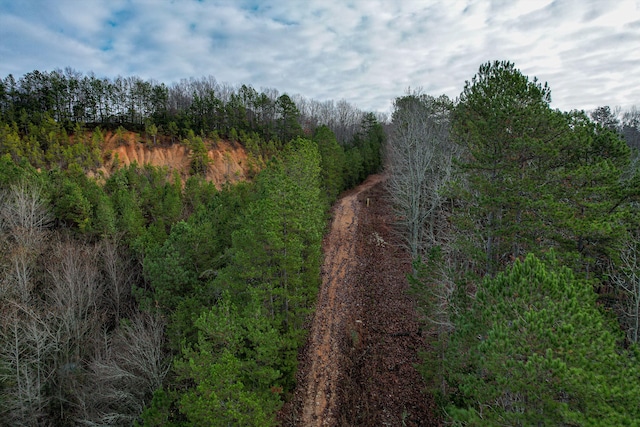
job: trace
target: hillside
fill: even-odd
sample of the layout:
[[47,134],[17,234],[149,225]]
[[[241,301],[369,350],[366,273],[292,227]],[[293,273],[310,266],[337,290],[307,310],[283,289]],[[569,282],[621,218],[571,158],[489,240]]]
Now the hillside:
[[[107,177],[118,167],[125,166],[135,163],[141,166],[148,165],[159,167],[166,167],[169,173],[177,171],[184,180],[189,174],[191,157],[188,147],[180,143],[171,143],[168,137],[159,138],[156,144],[149,143],[137,133],[131,132],[126,132],[122,135],[118,135],[113,132],[106,132],[103,148],[104,165],[98,169],[98,174]],[[252,165],[246,151],[242,145],[225,140],[214,141],[205,138],[205,144],[208,149],[208,156],[210,160],[205,176],[206,180],[213,182],[219,187],[228,182],[232,183],[245,180],[249,176]]]

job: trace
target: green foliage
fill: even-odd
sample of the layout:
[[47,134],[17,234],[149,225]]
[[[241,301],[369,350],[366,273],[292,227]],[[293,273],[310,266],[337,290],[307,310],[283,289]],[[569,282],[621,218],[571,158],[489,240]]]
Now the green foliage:
[[193,131],[189,131],[188,137],[184,142],[190,150],[190,159],[191,157],[190,172],[193,174],[198,174],[205,175],[208,169],[208,165],[210,164],[210,160],[208,156],[208,150],[202,138],[194,135]]
[[147,250],[164,241],[173,225],[182,218],[183,212],[181,181],[177,175],[168,178],[166,169],[146,165],[141,169],[135,164],[116,170],[105,183],[104,190],[109,197],[115,214],[116,229],[124,233],[127,240],[131,245],[137,247],[136,251],[141,255]]
[[54,196],[54,213],[56,217],[71,226],[77,227],[81,232],[88,231],[90,227],[92,208],[91,204],[84,194],[82,188],[79,183],[65,176],[61,186]]
[[386,140],[386,136],[383,127],[378,121],[373,113],[366,113],[362,119],[360,132],[357,134],[354,142],[355,146],[359,147],[363,158],[363,166],[365,173],[365,177],[373,173],[379,172],[382,165],[382,157],[381,153],[382,147]]
[[200,207],[206,204],[216,196],[218,192],[216,188],[215,183],[207,181],[201,176],[197,175],[192,175],[186,180],[182,194],[183,202],[183,214],[188,217]]
[[529,79],[520,73],[511,62],[497,62],[482,64],[478,73],[466,84],[454,113],[453,132],[458,141],[466,150],[461,166],[470,184],[474,208],[472,212],[482,226],[480,230],[484,235],[482,240],[486,241],[486,271],[495,271],[499,264],[511,255],[518,257],[520,248],[516,248],[517,252],[512,255],[512,243],[507,237],[517,228],[519,234],[522,227],[522,213],[528,211],[521,205],[531,198],[533,191],[538,191],[535,184],[524,178],[537,177],[539,161],[530,161],[538,157],[537,148],[545,149],[547,144],[543,143],[552,134],[555,115],[549,108],[550,96],[549,88]]
[[556,162],[561,161],[561,166],[555,165],[547,171],[547,179],[550,178],[558,184],[544,186],[546,208],[542,205],[537,206],[547,225],[544,237],[557,242],[563,253],[579,255],[585,260],[574,266],[579,269],[589,271],[591,266],[615,255],[624,236],[628,216],[632,206],[629,202],[636,198],[640,189],[635,178],[623,179],[630,163],[630,149],[616,134],[593,123],[581,112],[568,115],[567,120],[572,131],[567,145],[558,147],[560,153]]
[[145,223],[142,210],[139,203],[139,199],[135,191],[135,166],[131,166],[116,171],[106,182],[104,189],[111,199],[116,219],[116,228],[123,233],[127,241],[131,243],[143,233]]
[[13,161],[17,163],[24,159],[28,160],[28,156],[25,152],[26,148],[22,141],[18,132],[18,128],[16,122],[11,125],[5,124],[0,124],[0,154],[5,155],[10,155]]
[[118,126],[118,127],[115,132],[115,136],[116,142],[118,145],[122,145],[126,143],[125,134],[126,130],[121,126]]
[[140,416],[142,424],[136,422],[133,426],[140,427],[144,426],[149,427],[157,427],[180,426],[185,424],[178,421],[179,422],[174,422],[172,418],[173,414],[179,410],[175,407],[178,393],[174,391],[169,391],[162,389],[157,389],[154,393],[152,400],[149,406],[143,410]]
[[159,245],[148,247],[144,259],[144,274],[151,288],[148,292],[138,291],[142,303],[147,307],[157,309],[170,316],[171,321],[167,327],[171,347],[178,350],[183,343],[191,344],[195,343],[196,332],[194,321],[203,310],[215,303],[220,294],[220,287],[214,285],[213,280],[229,261],[226,251],[231,245],[231,234],[236,225],[238,212],[242,211],[246,196],[241,185],[236,188],[228,188],[221,191],[208,194],[211,198],[196,205],[195,210],[187,220],[178,222],[173,226],[167,239]]
[[36,170],[27,162],[23,161],[19,163],[15,162],[11,155],[7,153],[8,154],[0,155],[0,188],[9,188],[11,184],[18,183],[23,176],[37,174]]
[[320,126],[316,131],[314,135],[313,140],[317,143],[321,158],[321,185],[326,196],[327,203],[330,205],[335,201],[338,195],[344,188],[343,178],[343,172],[345,161],[344,149],[338,143],[333,132],[326,126]]
[[288,95],[284,94],[276,100],[276,109],[278,117],[279,117],[277,125],[278,132],[277,135],[282,142],[287,142],[296,137],[301,135],[301,127],[299,123],[299,119],[300,113],[295,104]]
[[143,300],[145,306],[153,307],[170,316],[171,321],[168,327],[169,340],[173,348],[179,348],[182,342],[193,342],[195,334],[193,322],[200,312],[215,301],[216,295],[208,284],[205,270],[213,267],[211,257],[218,257],[218,253],[211,251],[207,243],[217,236],[212,231],[202,226],[197,228],[193,225],[186,222],[179,222],[173,228],[170,235],[161,246],[150,249],[144,259],[144,273],[153,291]]
[[146,121],[145,124],[145,133],[152,138],[152,144],[156,146],[156,139],[158,132],[158,128],[155,123],[154,123],[150,121]]
[[185,414],[192,425],[213,425],[266,426],[275,424],[274,413],[281,405],[279,379],[281,374],[273,365],[278,362],[280,337],[277,331],[266,322],[260,298],[254,293],[243,312],[239,313],[229,294],[225,293],[218,305],[201,315],[196,324],[200,333],[195,350],[185,349],[183,360],[177,363],[177,369],[184,377],[194,382],[195,386],[182,395],[180,402],[180,411]]
[[[52,405],[52,417],[42,423],[100,423],[115,414],[105,414],[103,402],[113,398],[113,390],[103,385],[93,396],[84,381],[117,370],[110,379],[112,385],[130,381],[112,364],[121,349],[109,334],[121,315],[103,311],[118,303],[118,313],[134,315],[137,309],[158,312],[169,322],[155,344],[144,335],[136,344],[153,356],[175,356],[175,367],[140,418],[146,425],[273,425],[283,397],[294,385],[298,351],[304,340],[304,325],[312,309],[320,279],[321,243],[327,206],[344,187],[346,169],[344,150],[327,126],[315,134],[316,143],[301,138],[303,117],[292,99],[271,89],[259,94],[247,85],[222,97],[215,82],[189,82],[174,86],[170,105],[166,86],[134,78],[98,79],[69,69],[50,73],[32,72],[17,82],[11,77],[2,81],[2,109],[0,113],[0,190],[28,177],[39,182],[55,216],[51,236],[63,228],[69,243],[77,238],[95,245],[96,252],[87,255],[96,301],[90,305],[107,323],[88,322],[79,327],[91,337],[78,374],[50,387],[60,405]],[[191,152],[190,176],[185,181],[163,168],[134,165],[113,168],[108,179],[100,174],[105,137],[102,129],[115,130],[115,144],[125,144],[127,131],[142,133],[155,144],[157,135],[164,131],[174,140],[184,137]],[[204,134],[245,144],[251,153],[255,183],[243,183],[217,190],[214,183],[205,181],[209,160]],[[353,153],[350,183],[360,182],[368,171],[380,168],[379,147],[383,139],[382,128],[372,116],[363,121],[357,137],[349,144]],[[37,290],[48,287],[49,254],[42,253],[43,267],[37,269]],[[116,240],[132,262],[120,262],[108,247]],[[305,133],[313,135],[318,119],[305,117]],[[343,135],[353,135],[358,123],[344,123]]]
[[638,373],[636,351],[622,351],[616,342],[621,338],[618,329],[596,306],[596,296],[588,285],[576,278],[570,269],[559,266],[552,253],[546,263],[532,255],[491,279],[487,279],[480,285],[475,299],[468,310],[455,319],[455,329],[445,358],[447,378],[453,388],[452,405],[447,411],[456,422],[466,425],[630,425],[640,421],[640,387],[637,382]]
[[467,83],[453,114],[453,137],[463,152],[457,162],[457,175],[446,193],[453,220],[442,247],[428,254],[423,264],[416,265],[415,291],[437,335],[430,344],[439,353],[421,366],[452,425],[635,425],[639,423],[638,348],[625,349],[615,316],[598,304],[595,289],[604,288],[608,266],[619,256],[620,248],[633,226],[639,188],[637,174],[630,166],[630,149],[612,130],[592,122],[583,112],[564,113],[550,108],[550,88],[521,74],[511,62],[495,62],[482,65],[477,75]]
[[154,294],[155,304],[162,308],[166,313],[174,310],[182,300],[195,294],[198,281],[198,272],[193,268],[192,259],[193,252],[198,249],[196,240],[201,240],[198,234],[187,222],[179,222],[173,228],[169,236],[162,245],[150,250],[144,261],[144,270],[147,278],[154,288]]
[[623,231],[621,220],[629,206],[625,201],[631,195],[637,193],[638,187],[621,179],[629,163],[630,153],[624,142],[612,132],[596,126],[582,113],[562,113],[549,108],[550,92],[548,87],[526,77],[509,62],[495,62],[482,65],[477,75],[466,85],[454,114],[454,133],[457,141],[466,151],[459,165],[464,177],[468,182],[468,192],[462,196],[468,208],[463,214],[471,216],[472,227],[480,233],[478,240],[483,242],[485,271],[492,273],[525,253],[552,246],[561,249],[558,255],[585,271],[590,271],[606,257],[607,251],[616,247]]
[[344,174],[343,177],[345,188],[350,188],[355,186],[363,181],[371,174],[379,172],[382,166],[382,147],[386,140],[384,129],[372,113],[365,114],[360,124],[360,129],[351,142],[345,146]]
[[266,321],[281,334],[280,359],[277,366],[283,375],[282,385],[288,387],[293,384],[297,351],[304,338],[303,324],[315,298],[320,276],[321,242],[324,225],[324,208],[320,187],[320,158],[316,144],[303,138],[288,143],[281,159],[275,159],[258,175],[256,199],[248,205],[237,230],[232,233],[231,262],[215,281],[220,288],[228,287],[235,301],[246,303],[254,292],[258,293],[263,304]]

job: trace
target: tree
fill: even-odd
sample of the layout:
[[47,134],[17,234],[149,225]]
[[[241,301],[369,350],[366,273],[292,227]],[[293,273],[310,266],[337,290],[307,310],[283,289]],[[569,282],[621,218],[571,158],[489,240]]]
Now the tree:
[[195,350],[185,350],[184,359],[178,362],[177,369],[184,378],[194,382],[195,386],[184,393],[180,400],[180,409],[193,425],[225,426],[229,425],[262,426],[274,425],[274,415],[281,405],[279,381],[282,375],[274,366],[280,358],[279,349],[281,341],[278,331],[267,323],[260,296],[253,291],[249,301],[242,313],[232,302],[230,295],[225,292],[219,304],[201,315],[196,324],[199,330],[199,339]]
[[13,161],[17,163],[26,157],[24,151],[23,142],[20,137],[17,126],[14,122],[11,126],[7,124],[0,124],[0,154],[5,154],[10,155]]
[[86,197],[80,184],[74,178],[61,176],[61,185],[57,190],[54,207],[54,211],[56,218],[67,225],[76,227],[83,232],[89,230],[91,226],[92,212],[92,207],[90,202]]
[[345,150],[344,176],[345,188],[352,188],[359,184],[367,176],[364,167],[363,157],[361,151],[358,147],[351,147]]
[[478,292],[469,309],[459,314],[446,358],[448,378],[454,397],[447,411],[454,423],[474,425],[634,425],[640,418],[640,387],[637,383],[637,349],[623,350],[618,346],[619,330],[597,307],[595,292],[567,268],[559,266],[551,252],[546,262],[529,255],[492,279],[487,277],[478,287]]
[[124,145],[126,142],[125,135],[125,131],[126,131],[122,126],[118,126],[118,127],[115,132],[115,136],[116,142],[119,145]]
[[108,339],[99,355],[90,364],[87,384],[78,391],[84,407],[83,421],[104,425],[133,425],[145,408],[151,401],[154,391],[161,388],[171,366],[169,357],[165,352],[164,320],[158,315],[137,313],[130,319],[124,320],[113,334]]
[[50,284],[47,294],[47,302],[51,312],[55,317],[59,330],[57,337],[57,343],[61,365],[72,364],[79,364],[90,350],[88,343],[92,341],[94,329],[100,326],[99,318],[101,314],[100,305],[103,293],[103,284],[97,259],[99,252],[95,246],[67,240],[60,240],[54,246],[47,270],[49,274]]
[[131,291],[133,286],[138,280],[141,273],[139,267],[135,265],[126,253],[126,248],[117,236],[110,238],[105,238],[100,243],[100,257],[105,279],[105,291],[106,297],[110,304],[109,313],[112,313],[113,318],[117,321],[128,314],[131,308],[132,302],[132,298]]
[[277,122],[278,130],[278,136],[282,142],[286,142],[301,134],[301,127],[299,123],[299,118],[300,114],[295,104],[288,95],[284,94],[277,99],[276,106],[276,113],[278,118]]
[[333,133],[328,127],[323,125],[317,128],[313,138],[313,140],[317,143],[321,158],[321,181],[326,197],[327,203],[332,204],[336,199],[339,193],[344,188],[343,177],[343,172],[345,160],[344,152],[343,148],[339,145]]
[[444,200],[443,190],[451,177],[454,152],[454,145],[449,142],[449,113],[453,103],[445,97],[435,98],[417,93],[413,93],[395,100],[391,136],[386,146],[386,155],[388,176],[387,184],[405,241],[413,259],[418,260],[424,254],[424,250],[436,244],[436,228],[438,219],[441,215],[442,204]]
[[55,354],[57,350],[55,336],[57,332],[55,327],[44,314],[26,304],[7,299],[0,305],[3,315],[0,324],[0,411],[8,425],[16,425],[33,426],[45,424],[49,421],[48,407],[52,401],[50,390],[56,373]]
[[506,239],[516,226],[520,227],[522,222],[523,204],[535,190],[527,180],[527,188],[523,188],[523,173],[528,174],[533,165],[533,174],[537,165],[532,144],[552,143],[555,138],[549,123],[550,89],[535,80],[531,81],[517,70],[512,62],[496,62],[483,64],[471,82],[467,81],[454,114],[453,130],[456,140],[465,151],[461,165],[469,180],[472,190],[469,194],[477,208],[477,214],[481,219],[484,247],[485,267],[488,272],[494,272],[497,265],[512,256],[520,256],[519,239]]
[[621,127],[621,133],[628,145],[636,150],[640,150],[640,111],[634,106],[629,110],[624,112],[622,116]]
[[24,179],[11,186],[8,192],[0,196],[0,228],[3,232],[0,242],[7,245],[6,261],[9,265],[0,290],[0,294],[4,298],[16,298],[23,303],[28,303],[31,298],[36,283],[33,276],[37,257],[43,251],[48,234],[48,230],[53,218],[41,185]]
[[545,233],[541,233],[544,240],[553,242],[561,249],[560,256],[573,265],[575,269],[589,275],[601,275],[607,262],[619,251],[626,236],[626,229],[634,223],[629,224],[631,203],[636,200],[640,190],[637,171],[628,174],[630,163],[630,149],[615,132],[593,123],[582,113],[571,113],[566,116],[568,127],[564,146],[558,146],[558,157],[552,161],[553,168],[548,168],[546,174],[553,184],[538,186],[540,193],[545,196],[547,208],[538,210],[545,219]]
[[235,301],[246,301],[251,289],[259,292],[265,308],[265,315],[272,326],[281,333],[284,342],[281,346],[282,357],[280,367],[287,385],[292,384],[296,363],[296,354],[304,336],[304,321],[311,308],[319,285],[324,208],[320,187],[320,160],[317,146],[311,141],[299,138],[287,144],[282,159],[274,159],[259,175],[257,181],[258,198],[246,208],[239,228],[232,233],[231,262],[220,274],[216,280],[216,286],[229,288]]
[[607,257],[608,248],[616,247],[623,235],[624,228],[622,218],[630,200],[638,193],[635,179],[622,179],[629,166],[630,151],[614,132],[595,124],[580,112],[563,113],[549,109],[550,89],[535,80],[531,81],[507,61],[483,64],[472,82],[467,82],[454,115],[454,138],[465,150],[460,169],[469,185],[463,196],[476,229],[480,232],[486,272],[493,273],[503,266],[531,251],[537,251],[550,246],[560,248],[558,256],[588,274]]
[[640,238],[639,233],[636,229],[628,238],[619,254],[618,262],[612,264],[610,270],[609,277],[621,295],[619,311],[622,315],[621,322],[627,333],[627,339],[633,343],[638,343],[640,338],[640,249],[639,244]]
[[175,349],[180,349],[185,342],[190,344],[195,343],[197,336],[194,321],[200,312],[214,304],[221,292],[226,286],[217,286],[212,283],[229,261],[229,256],[225,253],[231,245],[232,231],[240,227],[236,222],[243,209],[248,190],[245,185],[238,185],[218,192],[211,188],[215,193],[204,193],[210,196],[186,221],[180,221],[173,225],[167,239],[156,247],[148,248],[143,261],[144,275],[150,287],[147,293],[138,291],[139,301],[143,306],[160,311],[168,318],[167,332],[170,346]]
[[620,125],[619,119],[617,117],[620,113],[620,109],[616,108],[613,112],[609,106],[603,106],[595,109],[589,115],[593,122],[594,122],[605,128],[615,132],[617,132]]
[[379,172],[382,165],[382,148],[386,138],[384,130],[381,124],[377,119],[374,113],[365,113],[362,118],[359,131],[354,137],[353,144],[360,149],[363,158],[364,176],[360,179],[364,180],[368,175]]
[[190,155],[191,163],[190,167],[191,173],[205,175],[208,169],[208,166],[211,161],[208,155],[208,150],[201,137],[194,135],[193,131],[189,131],[188,137],[184,142],[190,150]]
[[145,122],[145,131],[147,135],[151,136],[154,147],[156,144],[156,139],[158,132],[158,128],[155,123],[152,122],[148,120],[146,121]]

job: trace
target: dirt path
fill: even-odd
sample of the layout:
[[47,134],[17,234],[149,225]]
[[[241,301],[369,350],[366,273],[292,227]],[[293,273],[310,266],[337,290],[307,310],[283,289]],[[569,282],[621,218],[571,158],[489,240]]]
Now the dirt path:
[[426,345],[421,336],[414,305],[406,295],[406,274],[411,265],[406,255],[392,240],[390,211],[384,202],[383,175],[373,175],[360,186],[343,196],[333,208],[333,222],[324,242],[325,261],[323,266],[322,281],[307,344],[299,365],[298,387],[282,424],[286,426],[318,427],[323,426],[359,426],[380,425],[417,426],[438,425],[433,414],[434,406],[431,398],[422,394],[425,386],[414,365],[419,362],[417,352]]
[[334,217],[330,232],[325,243],[325,258],[322,284],[318,299],[315,317],[310,333],[310,342],[307,352],[311,358],[304,396],[300,426],[329,426],[336,425],[336,411],[338,400],[338,389],[341,373],[339,367],[344,365],[344,356],[339,350],[347,332],[345,328],[346,307],[353,301],[352,288],[348,286],[348,277],[356,264],[356,233],[360,206],[357,196],[382,180],[382,176],[378,175],[369,178],[366,182],[341,199],[334,209]]

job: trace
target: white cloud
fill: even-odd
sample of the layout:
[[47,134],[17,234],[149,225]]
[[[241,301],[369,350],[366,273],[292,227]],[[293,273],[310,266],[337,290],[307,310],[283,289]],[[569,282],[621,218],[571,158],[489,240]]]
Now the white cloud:
[[527,75],[550,81],[554,106],[562,109],[587,108],[606,104],[627,107],[640,103],[639,64],[640,26],[638,1],[559,0],[533,1],[524,0],[386,1],[381,0],[237,1],[233,0],[156,2],[92,1],[60,0],[46,3],[26,0],[18,6],[0,5],[0,77],[11,73],[18,76],[35,69],[46,70],[68,66],[102,76],[137,75],[170,83],[185,78],[212,75],[220,82],[267,87],[320,100],[344,98],[364,109],[387,110],[395,97],[402,95],[407,87],[421,87],[430,94],[456,97],[483,62],[496,59],[512,60]]

